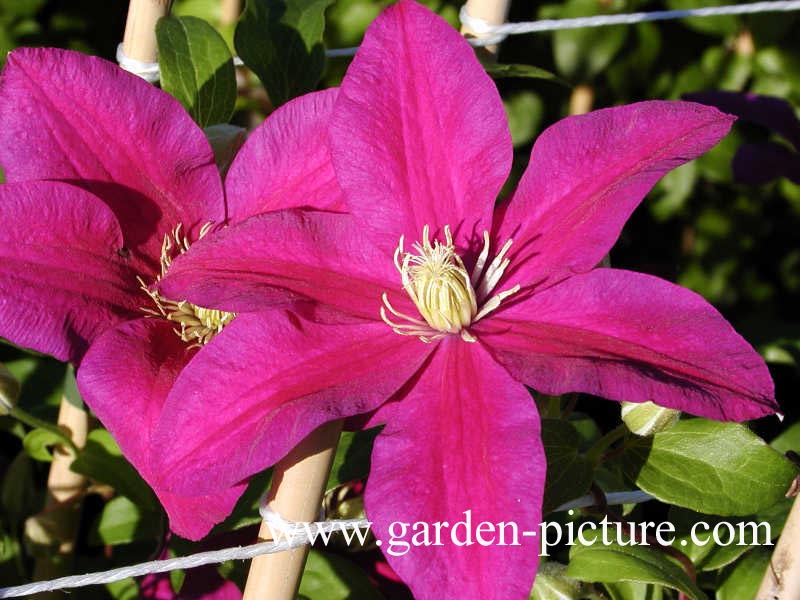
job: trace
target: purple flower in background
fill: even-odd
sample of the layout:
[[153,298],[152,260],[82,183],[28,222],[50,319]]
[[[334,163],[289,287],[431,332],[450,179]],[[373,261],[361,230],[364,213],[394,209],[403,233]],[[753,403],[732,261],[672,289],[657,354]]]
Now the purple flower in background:
[[[322,422],[375,410],[370,422],[387,424],[375,441],[365,507],[379,540],[399,535],[391,523],[463,521],[516,524],[520,531],[534,531],[540,522],[545,469],[538,413],[525,384],[545,394],[584,392],[622,401],[658,400],[661,405],[714,419],[747,420],[776,412],[773,386],[764,361],[703,298],[688,290],[648,275],[596,266],[613,245],[631,212],[663,174],[706,151],[728,132],[733,119],[712,108],[685,102],[646,102],[564,119],[543,133],[534,146],[528,168],[512,197],[495,208],[495,200],[511,169],[512,145],[500,97],[466,41],[442,20],[416,3],[402,0],[374,21],[345,77],[331,118],[331,156],[351,214],[290,210],[256,216],[197,243],[191,253],[177,259],[159,287],[162,292],[240,315],[176,380],[153,438],[153,457],[165,488],[178,492],[207,492],[231,484],[276,462]],[[417,598],[528,598],[538,560],[538,540],[508,531],[505,544],[455,546],[446,531],[441,545],[411,546],[406,553],[383,551]],[[314,300],[302,312],[260,313],[286,297]]]
[[[234,316],[153,292],[150,287],[168,271],[170,263],[213,225],[237,221],[265,210],[306,205],[333,207],[341,200],[326,146],[317,143],[337,94],[333,89],[288,103],[253,134],[231,167],[224,188],[209,144],[202,131],[172,97],[108,62],[73,52],[50,49],[20,49],[10,54],[0,82],[0,158],[8,183],[0,187],[0,215],[6,225],[0,235],[0,335],[14,343],[78,364],[78,386],[84,399],[116,439],[128,459],[152,486],[157,477],[149,461],[150,435],[174,379],[192,358],[216,344],[215,336]],[[198,539],[231,510],[245,486],[237,481],[205,495],[175,495],[155,486],[175,533]]]
[[793,149],[784,144],[772,141],[742,144],[738,149],[732,163],[734,178],[738,182],[754,185],[766,183],[780,177],[785,177],[795,183],[800,185],[800,121],[797,117],[794,108],[784,99],[754,94],[725,91],[709,91],[686,94],[685,99],[716,107],[728,113],[738,116],[740,120],[760,125],[777,134],[792,145]]

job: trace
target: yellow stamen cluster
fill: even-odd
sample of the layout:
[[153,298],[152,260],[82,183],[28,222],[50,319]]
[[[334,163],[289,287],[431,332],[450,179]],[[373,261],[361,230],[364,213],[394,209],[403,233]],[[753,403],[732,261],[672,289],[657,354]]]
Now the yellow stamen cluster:
[[[176,301],[166,298],[148,286],[141,277],[136,277],[141,288],[153,302],[155,308],[141,307],[142,311],[151,316],[164,318],[179,325],[174,332],[185,342],[190,343],[190,348],[205,345],[227,325],[237,315],[228,312],[200,307],[186,301]],[[182,225],[178,224],[170,235],[166,235],[162,244],[160,260],[161,272],[156,277],[154,283],[158,283],[166,274],[174,258],[186,252],[190,246],[190,242],[182,233]],[[207,223],[201,228],[198,239],[204,237],[211,227],[212,223]]]
[[[430,229],[427,225],[423,228],[422,241],[414,244],[411,252],[404,251],[404,237],[401,237],[394,255],[394,263],[400,274],[403,287],[417,307],[422,320],[396,311],[384,293],[380,316],[397,334],[416,336],[426,343],[449,334],[459,334],[465,341],[472,342],[477,341],[468,330],[469,326],[495,310],[504,299],[519,291],[519,285],[490,297],[510,262],[505,256],[513,241],[509,239],[490,264],[486,266],[489,253],[489,233],[484,231],[484,246],[470,275],[461,258],[455,251],[450,226],[444,227],[445,243],[430,240]],[[398,323],[388,318],[387,311],[404,322]]]

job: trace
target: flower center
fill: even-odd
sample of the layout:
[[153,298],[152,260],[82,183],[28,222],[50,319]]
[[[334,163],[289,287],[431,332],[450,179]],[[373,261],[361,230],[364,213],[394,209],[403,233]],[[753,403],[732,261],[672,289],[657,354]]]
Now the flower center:
[[[165,297],[148,286],[141,277],[137,277],[140,287],[153,303],[154,308],[146,307],[140,308],[149,316],[164,318],[180,326],[173,331],[185,342],[190,343],[190,348],[205,345],[225,327],[237,315],[228,312],[200,307],[186,301],[175,301]],[[156,277],[154,283],[158,283],[166,274],[174,258],[186,252],[191,244],[181,231],[183,225],[179,224],[170,235],[165,235],[160,256],[161,272]],[[211,227],[212,223],[207,223],[201,228],[198,239],[204,237]]]
[[[399,244],[394,254],[394,263],[400,274],[403,287],[416,306],[423,320],[398,312],[392,307],[386,294],[382,296],[381,318],[398,334],[416,336],[426,343],[449,334],[459,334],[465,341],[473,342],[477,341],[468,330],[469,326],[496,309],[504,299],[519,291],[519,284],[505,291],[492,295],[510,261],[505,256],[512,244],[512,239],[508,240],[490,264],[486,265],[490,249],[489,234],[485,231],[483,235],[484,245],[471,275],[467,270],[461,258],[455,251],[450,226],[444,226],[445,243],[430,240],[430,229],[427,225],[423,227],[422,241],[414,244],[411,252],[404,251],[404,236],[400,238]],[[388,318],[387,311],[402,321],[398,323]]]

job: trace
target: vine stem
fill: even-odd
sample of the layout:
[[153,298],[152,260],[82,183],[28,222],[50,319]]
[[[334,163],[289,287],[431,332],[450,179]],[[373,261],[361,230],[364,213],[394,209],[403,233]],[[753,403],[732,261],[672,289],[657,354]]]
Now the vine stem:
[[[69,433],[59,426],[38,418],[24,410],[16,406],[9,410],[9,415],[13,418],[31,427],[45,430],[57,436],[69,450],[73,455],[77,455],[79,450]],[[59,425],[62,425],[61,419],[59,417]],[[68,427],[70,423],[62,423]],[[62,404],[67,401],[62,399]],[[61,408],[59,415],[61,415]]]
[[594,464],[600,464],[604,452],[613,444],[627,435],[628,431],[627,426],[623,423],[607,433],[598,440],[586,453],[586,458]]

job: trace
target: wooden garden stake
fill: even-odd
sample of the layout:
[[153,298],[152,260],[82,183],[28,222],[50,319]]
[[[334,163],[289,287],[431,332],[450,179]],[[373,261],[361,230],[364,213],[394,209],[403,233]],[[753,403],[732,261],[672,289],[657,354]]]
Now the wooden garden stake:
[[[318,520],[322,500],[342,426],[341,420],[322,425],[310,434],[274,467],[273,481],[268,498],[268,507],[284,519],[295,522],[312,522]],[[288,551],[259,556],[252,561],[242,600],[294,600],[297,592],[308,551],[308,545]],[[268,523],[264,520],[259,533],[260,540],[270,540],[272,536]]]
[[[63,502],[71,498],[83,490],[86,483],[86,477],[70,470],[70,466],[75,457],[69,449],[58,445],[54,452],[47,484],[49,504]],[[58,418],[58,427],[69,433],[70,437],[77,448],[85,447],[89,429],[89,415],[85,409],[77,407],[65,398],[61,399]]]
[[769,563],[755,600],[795,600],[800,598],[800,501],[796,495],[794,503]]
[[220,11],[220,23],[224,26],[228,26],[236,23],[240,15],[242,7],[242,3],[241,0],[221,0]]
[[575,87],[572,92],[569,102],[569,115],[575,115],[584,114],[589,112],[592,110],[594,102],[594,90],[589,84],[583,84]]
[[[53,452],[53,460],[49,471],[45,509],[61,504],[57,511],[50,517],[57,520],[58,526],[54,529],[45,526],[45,543],[59,542],[57,553],[63,556],[72,555],[79,516],[79,504],[69,501],[82,494],[88,482],[85,477],[70,470],[70,466],[75,457],[71,449],[58,445]],[[57,422],[58,427],[69,435],[76,447],[81,448],[85,446],[89,428],[89,414],[82,408],[77,407],[62,396]],[[36,559],[33,576],[34,580],[43,580],[62,575],[63,565],[54,563],[48,556]],[[36,596],[39,600],[57,598],[62,596],[60,592],[52,592],[47,594],[40,594]],[[34,516],[29,519],[30,523],[26,523],[26,534],[30,527],[38,517]]]
[[122,46],[123,51],[127,57],[144,62],[156,62],[158,57],[156,36],[155,31],[157,22],[160,18],[168,15],[172,0],[131,0],[129,6]]
[[[510,4],[510,0],[467,0],[466,5],[466,11],[471,17],[484,20],[488,23],[495,25],[503,24],[506,20]],[[461,33],[466,36],[479,38],[486,37],[486,34],[477,34],[466,26],[462,26]],[[492,45],[485,48],[488,53],[495,58],[499,49],[498,45]]]

